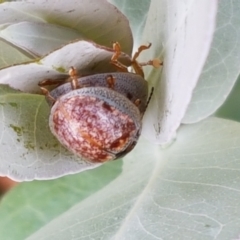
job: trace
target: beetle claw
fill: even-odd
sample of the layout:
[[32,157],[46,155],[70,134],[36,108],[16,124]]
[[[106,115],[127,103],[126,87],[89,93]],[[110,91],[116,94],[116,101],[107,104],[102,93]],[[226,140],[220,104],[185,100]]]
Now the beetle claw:
[[[131,62],[132,68],[134,69],[135,73],[143,77],[144,77],[144,73],[142,67],[145,66],[150,65],[156,68],[157,68],[164,64],[158,59],[154,59],[147,62],[141,63],[138,62],[137,59],[141,53],[141,52],[150,48],[152,44],[150,43],[147,45],[142,45],[138,48],[137,52],[133,55]],[[119,43],[117,42],[116,41],[113,45],[113,50],[115,51],[112,57],[110,62],[120,71],[123,72],[128,72],[128,67],[118,61],[119,56],[120,58],[121,52],[121,47]]]

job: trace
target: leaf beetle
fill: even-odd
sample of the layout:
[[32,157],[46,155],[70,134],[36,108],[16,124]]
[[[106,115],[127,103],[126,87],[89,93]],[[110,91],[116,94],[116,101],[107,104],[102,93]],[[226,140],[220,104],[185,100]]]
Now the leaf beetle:
[[111,61],[119,71],[117,72],[103,73],[79,77],[76,70],[72,67],[69,71],[70,78],[62,84],[49,92],[44,86],[50,84],[49,80],[38,83],[51,106],[49,121],[50,130],[60,143],[73,153],[83,159],[95,163],[101,163],[123,157],[135,147],[141,132],[142,124],[142,118],[150,98],[148,95],[148,85],[144,77],[142,69],[142,65],[151,65],[158,67],[161,63],[156,60],[141,64],[136,60],[142,50],[148,49],[151,45],[147,46],[140,46],[132,59],[132,65],[136,73],[132,73],[128,72],[127,67],[121,64],[117,59],[121,53],[120,45],[116,42],[113,47],[114,51]]

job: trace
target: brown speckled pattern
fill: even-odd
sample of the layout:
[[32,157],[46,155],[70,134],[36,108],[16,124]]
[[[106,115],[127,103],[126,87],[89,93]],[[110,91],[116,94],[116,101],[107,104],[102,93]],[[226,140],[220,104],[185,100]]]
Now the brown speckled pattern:
[[113,106],[111,106],[105,101],[94,96],[77,95],[62,99],[56,102],[54,109],[52,112],[52,125],[50,125],[52,131],[61,143],[71,151],[80,156],[92,162],[103,162],[111,160],[115,158],[115,156],[125,150],[133,140],[136,141],[135,136],[139,129],[128,115],[121,112]]

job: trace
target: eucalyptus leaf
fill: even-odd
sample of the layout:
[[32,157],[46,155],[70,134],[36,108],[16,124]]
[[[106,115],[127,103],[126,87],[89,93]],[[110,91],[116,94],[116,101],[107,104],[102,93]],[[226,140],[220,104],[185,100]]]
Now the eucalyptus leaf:
[[240,19],[239,10],[240,12],[240,1],[235,1],[221,0],[219,3],[219,7],[216,30],[210,52],[199,81],[193,93],[192,99],[182,123],[193,123],[201,120],[213,114],[224,102],[232,90],[236,82],[240,72]]
[[31,22],[19,22],[21,23],[12,24],[5,27],[0,31],[0,37],[21,48],[37,56],[42,56],[47,54],[60,46],[64,45],[71,41],[75,39],[80,39],[81,35],[75,30],[57,25],[47,23]]
[[[121,174],[109,184],[94,194],[83,200],[72,202],[71,209],[66,208],[66,204],[63,200],[67,196],[58,197],[58,204],[54,205],[55,212],[63,213],[58,215],[44,208],[50,198],[54,199],[62,193],[53,191],[52,188],[47,189],[45,184],[38,184],[38,190],[41,195],[41,203],[36,197],[30,198],[26,205],[25,199],[20,206],[11,205],[11,212],[16,214],[8,216],[8,212],[0,209],[2,217],[6,215],[8,224],[13,228],[24,215],[29,219],[31,215],[36,220],[29,221],[30,226],[22,226],[25,233],[30,228],[39,226],[39,230],[26,239],[69,239],[73,237],[77,239],[144,239],[148,240],[155,239],[184,239],[205,240],[216,239],[220,240],[237,239],[239,232],[239,225],[240,211],[239,207],[240,195],[239,169],[240,163],[240,123],[221,119],[213,118],[197,124],[182,126],[179,131],[178,138],[171,147],[163,151],[157,146],[142,140],[137,147],[137,150],[126,157]],[[13,200],[22,191],[28,200],[28,192],[37,184],[30,183],[9,193]],[[105,170],[96,169],[99,179],[104,178],[105,174],[118,164],[117,160],[104,166]],[[7,227],[3,220],[1,225],[4,229],[4,236],[11,236],[11,240],[20,239],[18,234]],[[79,195],[75,188],[70,188],[66,193],[69,197],[74,198]],[[55,189],[62,188],[62,180],[55,180]],[[84,173],[85,181],[90,182],[92,178]],[[2,207],[6,206],[8,198],[6,197]],[[42,227],[48,220],[53,220]],[[84,185],[79,189],[85,191]]]
[[[47,104],[44,96],[19,92],[13,92],[6,91],[6,87],[3,85],[0,92],[0,131],[2,134],[0,149],[0,175],[9,177],[18,181],[27,181],[35,179],[50,179],[59,177],[65,175],[79,172],[99,166],[101,164],[92,164],[74,156],[59,144],[50,132],[48,121],[50,108]],[[113,50],[87,41],[79,41],[68,44],[36,62],[27,63],[14,66],[0,70],[0,83],[7,85],[17,90],[33,93],[39,93],[40,91],[38,84],[41,80],[48,79],[65,79],[69,76],[63,73],[68,71],[72,65],[83,75],[91,74],[108,71],[117,71],[116,67],[110,64],[110,60],[114,52]],[[119,58],[129,64],[131,63],[131,59],[127,54],[122,54]],[[11,154],[7,153],[11,150]]]
[[[68,75],[66,75],[71,67],[77,68],[80,77],[81,76],[92,74],[117,71],[116,67],[110,63],[112,57],[114,53],[112,49],[101,46],[84,40],[70,43],[40,59],[35,62],[31,62],[18,65],[0,70],[0,84],[6,84],[15,89],[30,93],[40,93],[40,89],[38,85],[39,82],[46,79],[52,79],[52,80],[68,78]],[[123,53],[118,59],[127,65],[131,64],[131,59],[128,55]]]
[[[56,218],[60,215],[68,210],[73,205],[86,198],[106,185],[121,173],[122,161],[116,161],[102,166],[96,169],[71,176],[67,176],[56,180],[46,181],[34,181],[20,184],[2,199],[1,198],[0,215],[5,217],[0,218],[0,239],[3,240],[9,239],[13,240],[15,239],[19,240],[24,239],[44,225],[48,224],[51,220]],[[12,228],[6,227],[10,224]],[[9,213],[14,213],[13,215]]]
[[[25,63],[27,64],[23,64],[14,66],[0,70],[0,82],[1,84],[5,84],[17,90],[30,93],[41,93],[40,87],[38,85],[39,82],[45,79],[63,79],[68,77],[68,75],[60,72],[51,68],[47,66],[44,66],[38,63]],[[34,100],[35,96],[33,95],[29,95],[29,98],[33,98]]]
[[240,122],[240,108],[239,110],[240,102],[240,74],[238,78],[238,79],[231,93],[228,97],[226,101],[224,103],[218,110],[215,114],[215,116],[223,118],[225,118]]
[[214,32],[218,1],[207,1],[209,0],[195,1],[190,0],[184,1],[174,1],[176,0],[164,1],[152,0],[149,11],[148,17],[143,35],[143,42],[152,42],[152,47],[149,51],[145,51],[141,57],[146,60],[152,59],[158,57],[163,59],[163,67],[162,74],[158,69],[146,71],[146,78],[148,79],[150,86],[154,86],[155,90],[145,116],[145,124],[143,130],[144,135],[151,141],[162,145],[170,142],[174,137],[184,115],[191,98],[192,92],[198,80],[209,51]]
[[99,164],[92,164],[74,156],[64,148],[59,143],[50,132],[48,122],[49,108],[44,97],[39,95],[25,94],[16,91],[8,90],[7,91],[5,85],[1,89],[2,94],[0,96],[0,131],[1,135],[0,156],[0,175],[10,177],[15,180],[20,181],[27,181],[35,179],[50,179],[68,174],[75,173],[99,166]]
[[[40,63],[46,66],[52,67],[56,69],[65,69],[67,72],[72,66],[76,68],[79,72],[80,76],[88,75],[98,73],[111,72],[115,72],[118,70],[111,62],[112,57],[115,52],[112,47],[108,48],[94,43],[94,42],[87,41],[81,40],[83,41],[78,41],[70,43],[55,51],[51,53],[42,59],[41,58]],[[128,67],[131,63],[131,57],[125,53],[121,53],[119,57],[119,61]]]
[[27,56],[26,54],[21,52],[20,50],[15,47],[11,46],[7,43],[4,41],[0,39],[0,69],[6,67],[10,65],[17,64],[24,62],[30,61],[32,58],[31,56]]
[[[123,161],[113,161],[90,171],[83,172],[78,176],[69,176],[49,182],[35,182],[27,183],[14,189],[4,198],[0,207],[0,240],[38,239],[129,239],[133,240],[146,239],[220,240],[239,239],[240,211],[240,183],[239,179],[240,153],[240,123],[216,118],[211,118],[195,124],[180,126],[176,139],[165,149],[152,143],[168,142],[172,139],[186,111],[194,88],[208,53],[214,29],[217,1],[165,0],[160,1],[152,0],[149,11],[142,1],[125,1],[111,0],[129,15],[131,25],[138,41],[142,31],[136,24],[134,15],[138,17],[139,23],[144,25],[146,15],[147,19],[141,43],[152,42],[152,48],[141,55],[141,62],[158,57],[164,61],[163,71],[145,67],[145,74],[150,86],[155,88],[144,122],[144,132],[151,140],[150,144],[141,137],[135,149]],[[58,144],[48,130],[48,119],[49,109],[43,96],[18,92],[3,84],[0,88],[0,131],[1,135],[0,156],[0,169],[3,169],[3,174],[19,180],[50,179],[82,171],[98,165],[92,165],[75,158]],[[31,0],[13,2],[13,5],[0,4],[0,24],[26,22],[47,23],[80,31],[75,26],[86,17],[92,24],[86,24],[82,36],[88,31],[95,36],[102,32],[99,15],[84,15],[83,11],[89,9],[88,5],[106,7],[105,16],[114,7],[102,0],[58,1]],[[220,0],[220,9],[218,13],[218,22],[219,30],[224,29],[222,39],[214,38],[211,52],[217,53],[226,48],[226,58],[231,63],[239,54],[237,41],[232,41],[237,34],[239,15],[236,14],[239,9],[237,1]],[[65,46],[34,63],[25,64],[39,65],[43,70],[49,69],[59,75],[65,77],[71,63],[77,63],[81,57],[72,53],[76,42]],[[86,56],[78,66],[80,75],[84,71],[95,72],[94,63],[87,68],[86,58],[92,63],[101,62],[103,56],[107,56],[105,63],[109,64],[109,58],[113,54],[112,50],[102,53],[102,47],[95,47],[88,42]],[[234,72],[228,76],[235,78],[237,66],[225,63],[227,73]],[[210,83],[217,83],[215,90],[219,88],[218,75],[213,71]],[[224,54],[211,56],[207,59],[218,59],[217,64],[222,63],[225,58]],[[192,115],[194,120],[205,117],[205,112],[201,110]],[[230,87],[225,90],[217,92],[220,99],[226,98]],[[123,29],[117,29],[118,35],[125,34]],[[208,96],[209,87],[201,90]],[[87,8],[78,9],[78,2]],[[228,39],[232,50],[237,50],[229,53]],[[32,78],[36,88],[38,79]],[[12,73],[9,67],[5,76]],[[144,8],[139,17],[137,11]],[[202,109],[207,107],[203,104],[198,104]],[[209,71],[216,66],[210,65]],[[131,39],[128,34],[128,46]],[[236,80],[230,79],[230,85]],[[102,38],[110,39],[108,35]],[[5,53],[3,60],[8,57]],[[235,64],[239,67],[238,59]],[[78,11],[83,14],[77,16]],[[101,55],[94,55],[95,51]],[[20,80],[15,77],[14,82]]]
[[[17,23],[26,21],[29,22],[48,23],[57,25],[75,30],[80,34],[78,35],[85,39],[89,39],[101,45],[111,47],[112,42],[118,41],[121,45],[123,51],[129,54],[132,52],[133,40],[131,30],[127,19],[116,7],[104,0],[79,0],[77,1],[73,0],[63,1],[53,0],[49,1],[41,0],[31,0],[27,1],[23,1],[5,2],[0,5],[0,24],[11,23]],[[54,45],[53,51],[56,46]]]
[[130,26],[133,32],[134,40],[134,50],[135,50],[142,44],[148,44],[146,42],[142,42],[142,33],[145,26],[146,21],[148,14],[149,7],[151,2],[150,0],[130,0],[132,1],[124,0],[108,0],[122,11],[129,20]]

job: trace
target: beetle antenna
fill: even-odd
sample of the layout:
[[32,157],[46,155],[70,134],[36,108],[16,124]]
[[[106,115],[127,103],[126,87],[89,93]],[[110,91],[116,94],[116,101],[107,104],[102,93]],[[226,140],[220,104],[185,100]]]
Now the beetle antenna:
[[150,94],[147,101],[145,109],[143,113],[143,116],[148,106],[153,95],[154,90],[154,86],[153,88],[152,86]]

